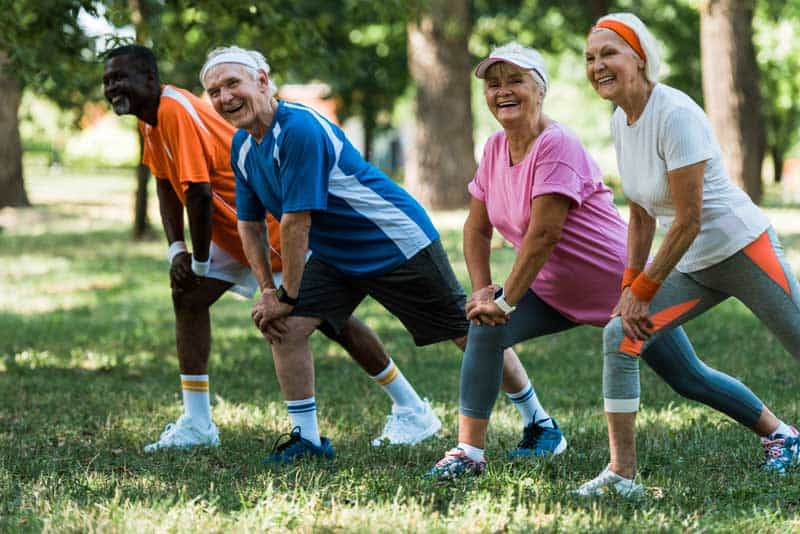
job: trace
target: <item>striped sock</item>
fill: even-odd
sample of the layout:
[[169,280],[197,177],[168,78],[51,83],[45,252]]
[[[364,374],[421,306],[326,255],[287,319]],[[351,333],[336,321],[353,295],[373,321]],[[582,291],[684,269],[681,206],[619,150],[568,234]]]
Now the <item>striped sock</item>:
[[209,379],[208,375],[189,375],[181,374],[181,380],[182,394],[185,414],[190,417],[197,427],[205,430],[211,423],[211,416],[209,386]]
[[321,446],[321,440],[318,426],[317,415],[317,408],[314,396],[304,399],[289,401],[285,401],[292,423],[292,429],[299,426],[301,437],[311,442],[316,446]]
[[516,393],[512,394],[507,394],[507,396],[515,405],[522,417],[524,426],[528,425],[534,421],[543,421],[541,426],[553,428],[553,425],[549,415],[541,405],[530,381],[527,384],[523,389]]
[[420,411],[423,407],[423,402],[413,387],[395,364],[391,358],[385,369],[376,375],[371,377],[374,381],[380,385],[393,401],[395,405],[409,408]]

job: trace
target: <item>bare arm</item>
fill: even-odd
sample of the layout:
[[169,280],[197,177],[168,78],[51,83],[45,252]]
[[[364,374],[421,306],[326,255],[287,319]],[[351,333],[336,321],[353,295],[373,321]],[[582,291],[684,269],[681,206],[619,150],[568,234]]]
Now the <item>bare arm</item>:
[[[510,274],[504,285],[505,302],[513,306],[523,297],[559,240],[570,205],[570,199],[562,195],[554,194],[537,196],[532,202],[532,216]],[[468,319],[491,325],[504,323],[508,318],[493,300],[480,303],[468,312]]]
[[652,217],[639,205],[632,201],[628,201],[630,213],[630,218],[628,226],[627,243],[627,266],[635,269],[639,271],[643,270],[646,264],[651,247],[656,227],[656,220]]
[[667,175],[676,214],[675,219],[647,272],[648,277],[658,282],[662,282],[674,268],[694,241],[700,230],[703,198],[703,179],[706,162],[698,163],[670,171]]
[[532,214],[530,222],[513,265],[512,270],[504,285],[505,300],[513,306],[520,300],[530,286],[552,251],[561,238],[561,234],[570,206],[570,199],[562,195],[556,194],[547,194],[536,197],[532,202]]
[[304,269],[308,246],[309,234],[311,223],[311,215],[309,211],[300,212],[284,213],[281,219],[281,237],[283,273],[283,286],[290,297],[297,298]]
[[209,250],[212,232],[212,214],[213,208],[212,199],[211,184],[204,182],[190,183],[186,192],[186,205],[192,241],[192,252],[195,259],[199,261],[207,261],[209,257]]
[[[633,339],[645,340],[655,331],[648,315],[650,298],[646,298],[647,292],[657,290],[658,286],[651,283],[660,284],[666,278],[688,249],[700,231],[702,207],[703,177],[705,161],[671,171],[667,174],[676,216],[653,262],[644,274],[645,278],[640,275],[631,287],[624,290],[615,309],[622,317],[622,326],[625,334]],[[637,289],[639,281],[648,283],[650,287],[643,292]],[[629,243],[638,246],[636,240],[631,240],[631,234],[636,232],[634,227],[629,232]],[[633,254],[638,254],[642,251],[634,251]]]
[[492,227],[484,202],[472,197],[469,213],[463,229],[463,252],[473,291],[476,291],[491,284],[490,252],[491,248]]
[[159,201],[159,210],[166,238],[169,244],[178,241],[184,241],[184,234],[183,205],[168,179],[158,178],[156,184],[157,197]]
[[238,220],[237,227],[247,260],[256,279],[262,291],[275,288],[269,256],[268,235],[267,225],[263,220],[259,221],[248,221]]

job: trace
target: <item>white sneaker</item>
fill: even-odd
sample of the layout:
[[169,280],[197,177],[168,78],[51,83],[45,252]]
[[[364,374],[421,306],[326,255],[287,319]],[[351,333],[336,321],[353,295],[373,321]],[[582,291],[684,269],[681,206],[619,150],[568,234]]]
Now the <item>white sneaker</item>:
[[425,399],[420,410],[393,405],[391,414],[387,416],[387,420],[381,435],[372,441],[372,447],[378,447],[384,445],[414,445],[434,435],[441,427],[441,422],[433,411],[427,399]]
[[170,448],[181,449],[185,450],[200,446],[213,447],[218,447],[220,443],[217,426],[212,422],[205,430],[201,429],[194,425],[192,419],[183,413],[175,423],[167,424],[158,441],[145,446],[143,452],[150,453],[163,449]]
[[633,480],[625,478],[613,472],[609,464],[598,476],[580,486],[581,487],[573,492],[576,495],[584,497],[597,496],[601,496],[611,492],[615,492],[623,497],[630,498],[641,497],[644,493],[643,485],[637,483]]

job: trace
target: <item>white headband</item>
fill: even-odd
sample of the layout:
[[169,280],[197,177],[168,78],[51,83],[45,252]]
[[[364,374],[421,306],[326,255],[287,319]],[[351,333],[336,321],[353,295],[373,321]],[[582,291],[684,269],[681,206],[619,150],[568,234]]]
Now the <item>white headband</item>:
[[225,52],[209,59],[203,67],[200,74],[200,80],[204,87],[205,85],[204,78],[210,69],[222,63],[233,63],[243,65],[257,71],[260,68],[254,58],[250,55],[244,52],[230,51],[232,52]]

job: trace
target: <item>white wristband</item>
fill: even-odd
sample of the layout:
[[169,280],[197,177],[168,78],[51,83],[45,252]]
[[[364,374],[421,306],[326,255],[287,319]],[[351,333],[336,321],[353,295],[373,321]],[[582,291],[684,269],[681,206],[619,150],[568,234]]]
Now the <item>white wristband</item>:
[[201,276],[205,276],[209,271],[211,262],[209,257],[209,259],[205,261],[201,261],[197,260],[192,255],[191,266],[192,270],[196,275]]
[[171,265],[175,257],[180,253],[188,251],[185,241],[175,241],[170,244],[167,253],[167,259],[169,264]]
[[495,294],[499,293],[499,295],[495,298],[494,302],[501,310],[507,316],[516,310],[516,306],[509,305],[505,299],[504,290],[502,289]]

